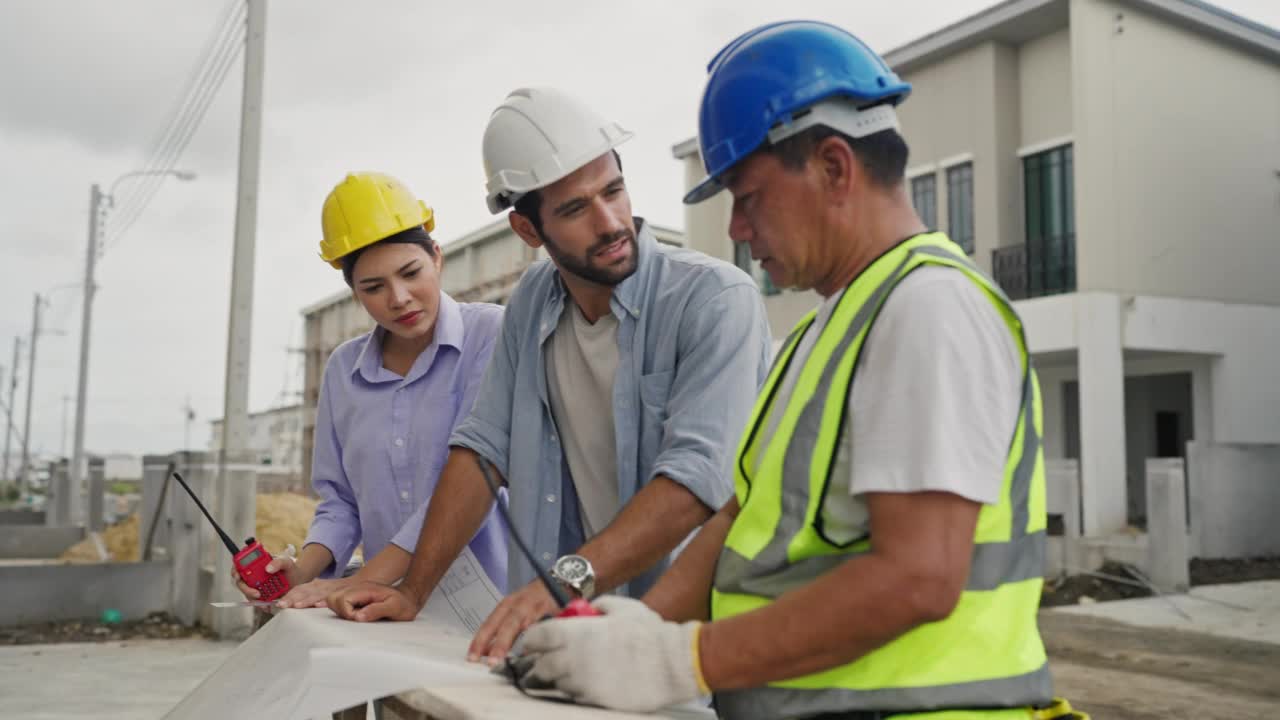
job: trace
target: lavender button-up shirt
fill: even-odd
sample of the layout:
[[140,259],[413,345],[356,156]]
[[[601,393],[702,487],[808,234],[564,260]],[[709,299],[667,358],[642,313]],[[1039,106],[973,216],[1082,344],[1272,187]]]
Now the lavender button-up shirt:
[[[372,558],[390,542],[413,553],[428,505],[448,453],[450,433],[470,412],[502,325],[502,308],[484,303],[459,304],[441,290],[435,337],[404,378],[384,368],[381,346],[385,331],[380,328],[340,345],[328,359],[320,391],[315,428],[312,483],[321,500],[305,542],[325,545],[336,560],[323,576],[340,575],[360,542],[366,558]],[[498,589],[507,587],[507,533],[494,507],[469,545]]]

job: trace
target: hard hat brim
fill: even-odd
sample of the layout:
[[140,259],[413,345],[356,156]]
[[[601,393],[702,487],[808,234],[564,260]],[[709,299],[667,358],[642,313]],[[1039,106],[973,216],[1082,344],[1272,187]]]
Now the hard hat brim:
[[723,185],[718,177],[707,176],[686,194],[683,196],[683,204],[692,205],[700,203],[714,196],[725,189]]

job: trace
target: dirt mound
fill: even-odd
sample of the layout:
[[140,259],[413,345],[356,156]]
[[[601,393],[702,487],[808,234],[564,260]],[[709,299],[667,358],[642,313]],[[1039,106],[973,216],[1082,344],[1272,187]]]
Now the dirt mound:
[[1094,574],[1077,574],[1066,577],[1047,579],[1042,592],[1041,607],[1051,607],[1096,602],[1102,602],[1152,596],[1152,592],[1146,588],[1120,564],[1108,562]]
[[[283,492],[257,495],[256,537],[272,554],[281,553],[290,542],[300,551],[318,502],[315,498],[294,493]],[[99,536],[109,556],[108,562],[138,562],[140,555],[140,520],[137,513],[121,522],[106,528]],[[89,537],[66,550],[59,559],[69,563],[96,563],[103,562],[93,537]]]
[[69,563],[137,562],[140,556],[140,545],[139,541],[140,519],[135,513],[119,523],[109,526],[99,535],[102,546],[107,552],[109,556],[107,560],[102,559],[96,542],[93,537],[88,537],[65,551],[59,559]]
[[273,555],[282,552],[290,542],[300,552],[318,504],[318,499],[295,493],[283,492],[277,493],[261,494],[257,496],[256,525],[257,538]]

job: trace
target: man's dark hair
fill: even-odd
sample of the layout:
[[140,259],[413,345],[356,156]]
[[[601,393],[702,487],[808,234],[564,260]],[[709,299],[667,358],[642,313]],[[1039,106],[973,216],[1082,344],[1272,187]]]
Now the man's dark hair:
[[421,246],[433,259],[439,251],[438,247],[427,231],[421,226],[414,226],[347,254],[340,259],[343,275],[348,286],[353,286],[353,270],[360,256],[369,249],[379,244],[411,244]]
[[805,130],[774,145],[767,145],[764,150],[778,157],[785,168],[795,171],[803,168],[820,143],[830,137],[839,137],[847,143],[875,185],[885,189],[894,187],[903,180],[909,152],[904,138],[894,129],[887,129],[859,138],[853,138],[835,129],[819,125]]
[[[541,191],[533,190],[523,195],[512,207],[515,212],[529,219],[539,236],[542,236],[543,224],[540,215],[542,200]],[[622,162],[616,149],[611,151],[620,172],[622,171]]]

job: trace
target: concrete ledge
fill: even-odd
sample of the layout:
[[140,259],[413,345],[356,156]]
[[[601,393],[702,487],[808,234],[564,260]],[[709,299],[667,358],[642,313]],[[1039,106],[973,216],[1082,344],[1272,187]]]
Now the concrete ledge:
[[0,604],[0,625],[23,624],[85,618],[97,618],[106,607],[119,610],[125,620],[142,618],[152,612],[169,610],[172,565],[166,561],[154,562],[78,565],[53,565],[0,567],[0,588],[4,588],[4,602]]
[[1139,568],[1146,568],[1148,555],[1148,538],[1146,534],[1119,533],[1102,537],[1085,537],[1079,542],[1082,566],[1087,569],[1095,569],[1100,567],[1107,561],[1129,564]]
[[0,525],[11,525],[26,526],[39,525],[41,526],[45,524],[45,511],[5,509],[7,510],[0,510]]
[[14,526],[0,526],[0,559],[27,558],[57,558],[67,549],[85,537],[85,529],[78,527],[52,527],[18,525]]

